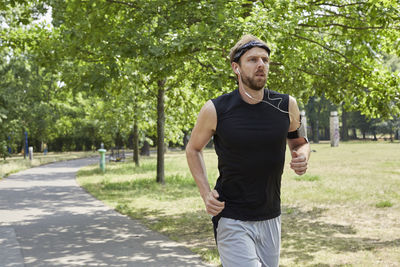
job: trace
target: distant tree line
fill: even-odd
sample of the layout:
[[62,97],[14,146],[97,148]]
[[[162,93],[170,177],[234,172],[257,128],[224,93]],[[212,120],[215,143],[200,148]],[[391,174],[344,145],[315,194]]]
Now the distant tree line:
[[330,126],[329,124],[331,111],[339,111],[340,135],[340,139],[343,141],[356,140],[374,140],[383,139],[392,141],[396,140],[400,140],[399,134],[400,128],[400,117],[393,116],[393,119],[368,118],[359,111],[348,111],[343,108],[343,106],[336,106],[322,96],[323,97],[311,97],[308,103],[303,107],[306,113],[309,139],[315,143],[317,143],[321,140],[330,140]]

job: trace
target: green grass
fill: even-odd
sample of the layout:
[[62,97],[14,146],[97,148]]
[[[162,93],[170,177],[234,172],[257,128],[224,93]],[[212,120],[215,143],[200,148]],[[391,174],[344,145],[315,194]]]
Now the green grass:
[[29,160],[29,158],[24,159],[21,155],[17,156],[15,155],[6,159],[6,160],[0,159],[0,178],[1,179],[11,174],[33,167],[39,166],[45,164],[54,162],[74,159],[93,156],[99,154],[96,152],[71,152],[55,153],[51,152],[44,156],[43,153],[34,153],[33,160]]
[[310,181],[308,182],[318,181],[320,180],[320,176],[316,175],[313,175],[305,174],[301,176],[297,176],[293,178],[297,181]]
[[[282,233],[281,266],[400,266],[400,143],[365,142],[341,143],[339,147],[333,148],[328,144],[320,144],[312,145],[313,152],[310,160],[308,174],[297,177],[289,167],[289,153],[282,181]],[[219,264],[218,253],[215,246],[210,218],[204,211],[204,206],[187,166],[184,152],[166,153],[166,185],[157,184],[155,175],[156,161],[155,156],[141,158],[141,166],[137,167],[130,161],[123,163],[108,163],[105,175],[100,172],[97,165],[84,168],[78,172],[78,182],[95,196],[120,212],[139,220],[151,229],[158,231],[190,248],[208,262]],[[213,150],[206,150],[204,153],[210,184],[214,185],[218,176],[217,158]]]
[[382,201],[376,204],[377,209],[378,208],[383,208],[392,207],[393,205],[393,203],[389,201]]

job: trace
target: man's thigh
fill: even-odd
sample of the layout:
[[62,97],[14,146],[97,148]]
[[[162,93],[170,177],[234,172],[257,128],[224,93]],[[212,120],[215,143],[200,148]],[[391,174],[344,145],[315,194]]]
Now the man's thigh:
[[217,235],[217,243],[222,265],[225,267],[240,267],[244,266],[255,267],[273,267],[278,266],[279,260],[280,236],[280,217],[274,219],[260,222],[246,222],[225,218],[221,218],[218,224]]
[[221,218],[219,221],[217,231],[217,241],[218,249],[220,256],[221,262],[224,267],[239,267],[243,266],[254,267],[260,267],[261,263],[257,255],[254,241],[243,226],[241,221],[225,218]]
[[258,242],[256,242],[256,250],[262,264],[262,266],[274,267],[279,265],[280,248],[281,238],[281,220],[280,216],[273,219],[257,222],[256,227],[259,234]]

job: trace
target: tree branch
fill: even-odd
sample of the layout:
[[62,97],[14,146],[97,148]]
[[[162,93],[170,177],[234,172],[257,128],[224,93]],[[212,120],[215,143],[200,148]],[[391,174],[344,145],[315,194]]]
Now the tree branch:
[[[322,17],[334,17],[334,18],[338,17],[342,17],[346,19],[353,20],[359,20],[359,18],[352,17],[351,14],[342,13],[338,13],[332,10],[326,9],[322,9],[321,11],[331,14],[333,15],[324,14],[320,13],[309,15],[304,16],[304,18],[312,17],[313,19],[315,16]],[[305,6],[300,6],[296,8],[299,9],[303,9],[307,7]]]
[[311,72],[307,70],[300,68],[296,68],[297,70],[305,73],[311,75],[321,77],[328,78],[331,76],[324,74],[318,74],[320,73]]
[[377,29],[384,29],[384,26],[374,27],[354,27],[341,24],[335,23],[328,24],[320,26],[316,25],[312,25],[306,24],[300,23],[302,24],[298,24],[298,26],[306,27],[321,28],[333,26],[337,26],[348,29],[362,30]]
[[341,4],[343,5],[338,4],[322,2],[323,3],[318,3],[321,1],[317,1],[309,3],[310,5],[325,6],[330,6],[339,8],[348,7],[346,6],[363,5],[368,3],[366,2],[357,2],[346,4]]
[[333,18],[342,17],[349,20],[356,21],[354,20],[359,20],[358,18],[350,17],[346,15],[333,12],[330,12],[333,14],[315,14],[311,15],[303,16],[303,18],[313,18],[317,17],[322,18]]
[[363,69],[354,63],[347,57],[343,54],[322,44],[318,43],[318,42],[308,38],[295,34],[289,34],[292,36],[296,37],[300,39],[302,39],[315,44],[331,52],[339,55],[342,57],[353,66],[362,72],[366,72]]
[[196,56],[195,59],[201,66],[205,68],[209,68],[215,73],[217,72],[215,68],[215,67],[210,64],[205,64],[200,61]]
[[131,2],[127,2],[116,0],[105,0],[109,3],[112,3],[125,5],[133,8],[137,8],[139,6],[135,5],[135,3]]
[[[323,74],[312,72],[308,70],[302,69],[304,68],[296,68],[296,70],[303,72],[307,74],[320,77],[328,78],[331,76],[324,74]],[[280,62],[271,62],[270,65],[277,66],[284,66],[284,64]]]

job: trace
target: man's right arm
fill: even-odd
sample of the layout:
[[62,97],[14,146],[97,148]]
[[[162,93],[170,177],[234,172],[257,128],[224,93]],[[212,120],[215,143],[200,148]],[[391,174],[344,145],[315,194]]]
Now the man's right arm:
[[214,216],[220,213],[224,207],[224,203],[217,200],[219,196],[216,190],[211,190],[208,182],[206,169],[202,151],[205,146],[214,134],[216,129],[217,121],[217,116],[215,106],[210,99],[202,108],[199,114],[196,125],[193,129],[191,136],[186,148],[186,154],[189,167],[205,204],[208,213]]

